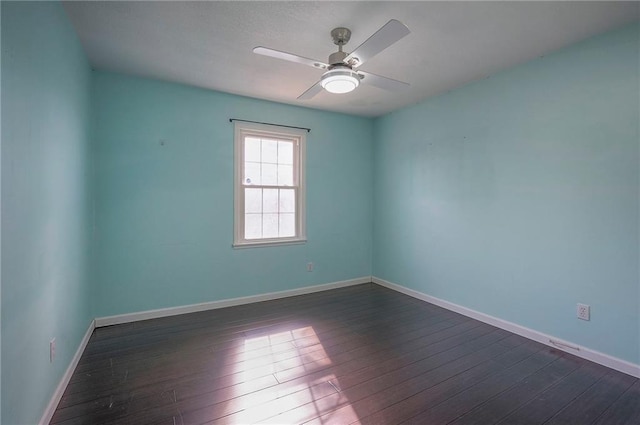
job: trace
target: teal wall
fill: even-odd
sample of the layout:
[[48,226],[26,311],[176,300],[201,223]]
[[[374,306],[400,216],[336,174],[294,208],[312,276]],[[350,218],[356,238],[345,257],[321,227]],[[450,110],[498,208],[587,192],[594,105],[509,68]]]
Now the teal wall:
[[[93,122],[96,198],[94,314],[98,317],[273,292],[371,275],[372,217],[372,120],[267,102],[152,80],[98,72],[93,77]],[[307,244],[289,246],[233,249],[233,125],[228,121],[231,117],[312,128],[307,137]],[[305,271],[309,260],[315,264],[314,272]]]
[[[639,29],[637,25],[603,35],[376,120],[374,128],[374,276],[630,361],[640,364],[639,261]],[[576,302],[592,305],[592,320],[588,322],[576,319]]]
[[[2,236],[2,196],[1,198],[2,190],[2,126],[2,102],[0,101],[0,423],[2,423],[2,384],[1,380],[2,372],[2,339],[1,335],[2,329],[2,302],[1,304],[2,296],[2,242],[1,244]],[[0,4],[0,99],[1,99],[2,62],[2,56],[1,51],[3,51],[2,46],[2,33],[1,29],[2,13],[2,8]]]
[[[2,242],[1,244],[2,236],[2,199],[1,195],[2,191],[1,189],[2,185],[2,133],[2,102],[0,101],[0,423],[2,423],[2,385],[1,381],[2,371],[1,364],[2,366],[2,339],[1,335],[2,319],[2,261]],[[2,8],[0,4],[0,98],[1,100],[2,61],[2,56],[1,51],[3,51],[2,46],[2,33],[1,29],[2,13]]]
[[[36,424],[77,349],[92,317],[89,307],[90,205],[90,147],[89,143],[90,69],[82,49],[60,3],[19,3],[1,1],[2,60],[1,83],[2,142],[1,191],[2,298],[1,305],[2,359],[2,424]],[[49,341],[53,336],[58,343],[55,363],[49,363]]]

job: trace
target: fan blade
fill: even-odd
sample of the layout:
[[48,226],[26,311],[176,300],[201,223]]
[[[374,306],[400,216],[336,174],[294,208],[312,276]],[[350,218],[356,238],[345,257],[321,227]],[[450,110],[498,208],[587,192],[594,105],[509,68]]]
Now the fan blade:
[[302,100],[307,100],[312,98],[322,91],[323,89],[321,85],[320,81],[319,81],[313,85],[297,98],[297,99]]
[[303,57],[289,53],[284,52],[260,46],[253,48],[254,53],[275,58],[306,65],[323,70],[328,68],[328,65],[320,61]]
[[357,61],[353,64],[353,68],[357,68],[370,59],[388,47],[401,39],[410,33],[410,30],[402,23],[393,18],[345,58],[344,62],[347,63],[354,59]]
[[360,80],[364,83],[383,89],[391,91],[398,91],[406,88],[410,86],[408,83],[403,82],[386,77],[381,76],[367,72],[359,70],[357,73],[364,77]]

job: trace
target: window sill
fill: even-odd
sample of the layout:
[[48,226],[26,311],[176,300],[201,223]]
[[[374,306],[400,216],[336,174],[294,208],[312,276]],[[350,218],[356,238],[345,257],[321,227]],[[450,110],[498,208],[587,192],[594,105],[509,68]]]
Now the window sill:
[[279,241],[277,240],[255,241],[235,243],[232,245],[234,249],[257,248],[266,247],[282,246],[287,245],[294,245],[305,244],[307,241],[306,237],[305,239],[295,239]]

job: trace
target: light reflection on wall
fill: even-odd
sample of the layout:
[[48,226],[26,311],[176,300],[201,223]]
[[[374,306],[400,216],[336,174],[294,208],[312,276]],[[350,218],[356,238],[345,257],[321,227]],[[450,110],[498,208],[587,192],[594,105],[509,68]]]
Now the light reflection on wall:
[[[332,362],[311,325],[267,334],[246,339],[242,351],[242,366],[243,394],[251,390],[252,380],[271,374],[276,380],[274,385],[262,390],[257,388],[255,392],[242,397],[242,410],[215,423],[262,423],[279,424],[302,423],[320,417],[313,422],[321,424],[335,423],[349,424],[359,419],[351,407],[345,393],[340,390],[339,382],[332,369]],[[332,412],[337,408],[340,412]]]

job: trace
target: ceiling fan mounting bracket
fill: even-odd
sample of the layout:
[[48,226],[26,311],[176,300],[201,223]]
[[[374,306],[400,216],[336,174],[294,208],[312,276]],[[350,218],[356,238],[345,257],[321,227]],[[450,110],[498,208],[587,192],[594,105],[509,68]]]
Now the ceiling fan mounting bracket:
[[351,35],[351,31],[347,28],[341,27],[337,27],[339,28],[335,28],[331,31],[331,35],[334,43],[339,46],[342,46],[348,43],[350,39]]

